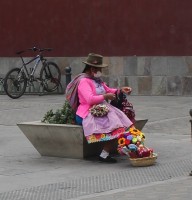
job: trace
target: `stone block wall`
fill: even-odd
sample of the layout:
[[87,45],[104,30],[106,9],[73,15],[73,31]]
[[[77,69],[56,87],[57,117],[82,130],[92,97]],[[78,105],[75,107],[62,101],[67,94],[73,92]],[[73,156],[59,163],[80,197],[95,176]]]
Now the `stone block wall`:
[[[104,78],[103,76],[104,81],[108,83],[112,87],[120,87],[126,85],[130,86],[133,90],[132,95],[158,95],[162,96],[166,95],[185,96],[192,96],[192,56],[157,56],[153,57],[130,56],[126,57],[104,57],[104,62],[109,64],[109,67],[103,70]],[[64,89],[66,85],[65,82],[65,67],[70,66],[72,70],[72,78],[79,73],[81,73],[84,67],[82,61],[86,59],[86,57],[56,57],[54,58],[49,58],[49,60],[55,61],[61,69],[62,75],[62,80],[61,82]],[[0,74],[2,78],[7,71],[14,67],[18,67],[20,64],[18,58],[0,58]]]
[[[111,86],[119,86],[119,84],[128,85],[133,88],[133,94],[138,95],[187,95],[192,96],[192,89],[191,85],[192,81],[192,57],[124,57],[115,59],[119,61],[117,61],[111,65],[113,69],[109,71],[110,76],[109,77],[109,82]],[[120,64],[123,63],[123,65]]]
[[182,95],[188,96],[192,96],[192,57],[139,57],[133,56],[131,57],[125,57],[109,58],[109,66],[110,64],[109,72],[109,76],[107,77],[110,86],[114,87],[118,87],[124,85],[129,85],[133,90],[132,94],[135,95],[162,95],[160,96],[169,95],[183,96]]

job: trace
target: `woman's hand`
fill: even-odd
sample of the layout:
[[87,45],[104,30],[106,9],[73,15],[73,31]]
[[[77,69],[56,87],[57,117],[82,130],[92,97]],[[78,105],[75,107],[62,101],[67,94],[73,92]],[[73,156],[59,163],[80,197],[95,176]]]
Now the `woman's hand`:
[[126,94],[130,94],[132,91],[133,90],[129,87],[123,87],[122,86],[121,91]]
[[107,93],[103,95],[105,100],[114,100],[116,97],[116,95],[112,93]]

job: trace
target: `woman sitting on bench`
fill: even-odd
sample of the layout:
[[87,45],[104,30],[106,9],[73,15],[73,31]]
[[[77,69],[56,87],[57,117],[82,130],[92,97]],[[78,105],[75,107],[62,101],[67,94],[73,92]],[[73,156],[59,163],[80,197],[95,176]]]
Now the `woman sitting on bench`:
[[[103,142],[103,149],[98,159],[102,162],[115,163],[116,159],[113,158],[109,155],[113,148],[114,142],[118,142],[115,139],[119,137],[128,128],[133,124],[132,122],[122,111],[111,105],[106,101],[116,99],[116,95],[121,91],[117,89],[110,88],[101,80],[100,75],[101,77],[102,68],[107,67],[107,65],[103,63],[103,58],[101,55],[90,53],[87,58],[88,59],[82,63],[86,64],[84,69],[82,73],[75,77],[68,85],[66,91],[66,98],[69,102],[72,107],[76,112],[76,123],[83,126],[84,134],[86,138],[88,143]],[[130,94],[131,91],[131,87],[122,87],[121,89],[122,93]]]

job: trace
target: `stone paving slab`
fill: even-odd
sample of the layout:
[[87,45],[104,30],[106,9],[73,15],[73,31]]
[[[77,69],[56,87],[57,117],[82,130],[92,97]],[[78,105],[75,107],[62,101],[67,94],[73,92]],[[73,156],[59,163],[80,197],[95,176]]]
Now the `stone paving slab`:
[[[192,97],[184,97],[166,96],[168,97],[160,96],[130,96],[129,101],[133,104],[135,109],[136,115],[139,119],[149,119],[143,131],[146,132],[171,133],[173,134],[182,132],[182,134],[188,134],[190,128],[189,119],[190,121],[189,111],[192,107],[191,103],[192,101]],[[63,105],[65,99],[64,95],[46,95],[42,96],[34,95],[25,95],[18,99],[14,100],[5,95],[0,95],[0,115],[0,124],[9,125],[15,125],[19,122],[30,121],[37,121],[42,118],[47,111],[51,109],[55,110],[59,108]],[[18,114],[18,109],[22,109],[22,114]]]
[[105,192],[101,194],[88,195],[83,197],[75,198],[70,199],[73,200],[88,200],[86,199],[93,200],[110,200],[108,199],[115,200],[160,200],[164,199],[169,200],[188,200],[192,198],[192,177],[183,176],[182,177],[176,178],[169,180],[163,181],[154,182],[156,183],[145,184],[141,186],[131,187],[124,189],[119,189],[111,191]]
[[[103,194],[107,191],[113,191],[118,189],[122,189],[124,190],[134,186],[138,188],[142,186],[143,187],[149,184],[154,188],[152,184],[156,185],[160,181],[164,184],[164,181],[174,179],[175,177],[179,177],[183,176],[187,177],[187,171],[190,170],[189,166],[192,165],[192,161],[183,160],[181,165],[177,165],[174,163],[167,163],[163,166],[160,165],[137,169],[122,170],[117,172],[113,172],[109,171],[103,174],[81,177],[73,178],[60,182],[48,184],[44,184],[37,186],[23,189],[0,193],[0,197],[2,200],[15,199],[19,200],[26,199],[36,199],[35,197],[31,198],[31,194],[38,194],[38,199],[44,200],[49,199],[59,200],[62,199],[69,199],[73,198],[82,199],[87,199],[87,195]],[[144,197],[148,196],[145,190],[139,196],[136,191],[141,189],[131,191],[130,197],[135,197],[139,199],[144,193]],[[159,185],[164,189],[162,190],[168,189],[163,185]],[[117,190],[116,196],[121,196]],[[186,187],[181,189],[185,192]],[[148,189],[148,194],[152,194],[151,193]],[[169,190],[165,193],[168,195]],[[106,199],[110,199],[107,196]],[[125,192],[124,194],[127,198]]]
[[[39,96],[25,95],[21,99],[13,100],[6,96],[0,94],[0,200],[21,200],[36,199],[40,200],[49,199],[53,200],[70,199],[92,199],[96,198],[109,199],[141,199],[162,199],[161,197],[177,199],[177,195],[170,194],[171,189],[182,193],[181,197],[186,198],[190,189],[189,184],[191,179],[188,175],[192,168],[192,146],[190,132],[189,115],[189,111],[192,101],[191,97],[161,97],[131,96],[130,100],[133,104],[137,114],[138,118],[148,118],[149,121],[143,130],[146,135],[146,144],[158,153],[158,157],[156,165],[145,168],[138,168],[132,167],[126,157],[117,157],[118,163],[110,165],[97,162],[97,158],[91,158],[87,160],[71,159],[48,157],[41,157],[15,124],[19,122],[40,120],[46,111],[52,108],[56,109],[63,105],[64,99],[64,95]],[[143,195],[137,192],[138,187]],[[147,198],[148,193],[151,193],[151,197]]]

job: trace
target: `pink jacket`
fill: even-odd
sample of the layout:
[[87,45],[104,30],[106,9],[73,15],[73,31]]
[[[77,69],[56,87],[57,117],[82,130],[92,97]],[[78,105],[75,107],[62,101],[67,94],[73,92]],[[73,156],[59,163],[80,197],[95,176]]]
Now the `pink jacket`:
[[[76,114],[81,117],[84,118],[88,115],[89,111],[89,110],[94,104],[98,104],[104,101],[104,99],[103,95],[97,95],[96,92],[95,84],[94,84],[93,80],[92,80],[88,78],[82,78],[78,86],[78,95],[80,104],[77,110]],[[110,88],[104,83],[102,83],[103,86],[106,91],[106,93],[115,93],[117,90],[118,89]]]

